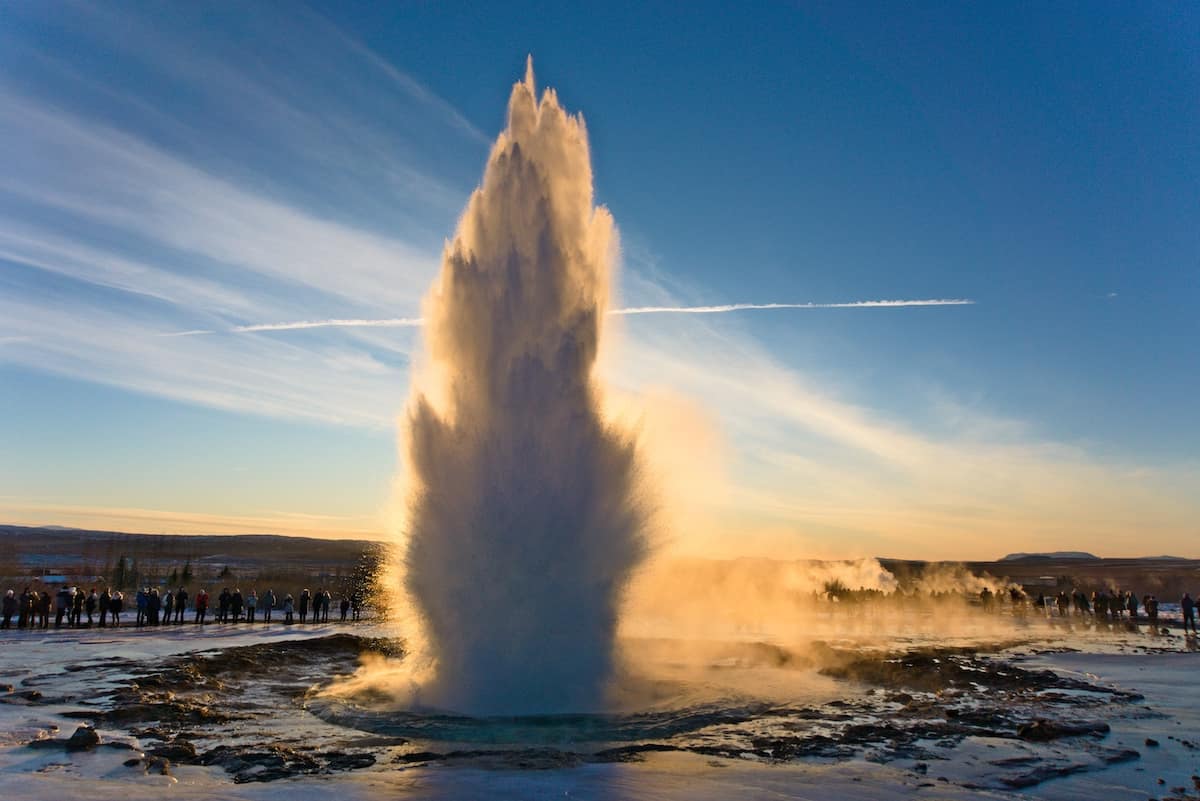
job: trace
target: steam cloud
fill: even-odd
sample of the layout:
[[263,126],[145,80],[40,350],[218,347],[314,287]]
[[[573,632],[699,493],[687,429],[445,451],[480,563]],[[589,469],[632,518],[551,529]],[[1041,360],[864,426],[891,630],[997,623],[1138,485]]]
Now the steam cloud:
[[550,89],[537,102],[531,66],[510,95],[507,127],[492,149],[480,188],[472,194],[423,311],[428,360],[414,384],[405,433],[407,522],[402,543],[404,587],[415,607],[436,671],[419,690],[422,704],[478,714],[584,711],[600,708],[611,672],[619,601],[630,575],[646,551],[647,505],[640,499],[637,449],[633,436],[605,421],[594,370],[607,306],[617,232],[607,210],[594,207],[588,142],[582,119],[567,115]]

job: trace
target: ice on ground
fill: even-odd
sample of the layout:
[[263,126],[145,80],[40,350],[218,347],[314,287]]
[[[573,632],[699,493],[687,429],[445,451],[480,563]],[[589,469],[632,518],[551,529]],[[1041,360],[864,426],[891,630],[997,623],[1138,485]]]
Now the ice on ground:
[[[1192,777],[1200,774],[1197,691],[1191,678],[1199,665],[1190,640],[1122,629],[1075,631],[1038,623],[1018,642],[945,645],[934,638],[847,640],[799,648],[742,642],[711,650],[707,674],[672,675],[656,705],[611,715],[478,719],[427,712],[398,712],[364,698],[329,698],[320,690],[353,669],[364,652],[402,658],[403,646],[380,626],[188,626],[149,630],[6,632],[0,648],[0,793],[6,798],[279,798],[511,798],[658,799],[756,797],[811,799],[965,798],[1198,798]],[[66,739],[93,724],[101,744],[87,750],[67,750]]]

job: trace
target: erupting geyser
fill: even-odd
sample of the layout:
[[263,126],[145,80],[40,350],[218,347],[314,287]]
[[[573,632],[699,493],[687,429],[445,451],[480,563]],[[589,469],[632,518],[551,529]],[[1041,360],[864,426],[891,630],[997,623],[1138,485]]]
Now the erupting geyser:
[[510,96],[507,127],[492,148],[481,186],[472,194],[425,305],[427,359],[414,383],[405,436],[407,517],[403,555],[404,585],[418,616],[436,672],[420,690],[420,703],[476,714],[588,711],[600,708],[611,672],[618,605],[627,580],[646,550],[647,513],[640,497],[635,437],[606,421],[594,368],[603,331],[617,234],[610,213],[594,206],[588,142],[583,120],[566,114],[550,89],[537,101],[531,65]]

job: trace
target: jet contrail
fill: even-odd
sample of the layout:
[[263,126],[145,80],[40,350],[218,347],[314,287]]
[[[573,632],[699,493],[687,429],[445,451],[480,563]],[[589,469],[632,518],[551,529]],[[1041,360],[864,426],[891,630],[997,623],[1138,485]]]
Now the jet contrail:
[[920,299],[918,300],[879,300],[833,303],[778,303],[756,304],[743,303],[707,306],[685,306],[681,307],[653,306],[635,307],[611,310],[609,314],[622,315],[670,313],[679,314],[706,314],[721,313],[750,310],[860,308],[973,305],[975,301],[968,299]]
[[[678,314],[716,314],[742,311],[761,310],[918,307],[974,305],[976,301],[969,299],[917,299],[913,300],[877,300],[831,303],[773,303],[759,304],[743,303],[703,306],[643,306],[609,310],[609,315]],[[241,325],[226,329],[221,333],[248,333],[348,327],[376,327],[381,328],[420,327],[425,323],[424,318],[340,319],[332,319]],[[194,336],[218,333],[214,330],[190,330],[162,334],[162,336]]]
[[334,327],[418,327],[424,324],[424,318],[386,318],[384,319],[336,319],[257,324],[238,326],[228,330],[234,333],[242,333],[268,331],[279,331]]

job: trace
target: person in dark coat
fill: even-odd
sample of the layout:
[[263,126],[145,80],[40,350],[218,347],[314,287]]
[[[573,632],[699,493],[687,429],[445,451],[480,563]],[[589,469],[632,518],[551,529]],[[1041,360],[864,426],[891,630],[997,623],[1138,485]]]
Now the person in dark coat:
[[175,624],[182,624],[188,598],[188,593],[184,587],[180,587],[175,595]]
[[171,623],[174,610],[174,595],[171,591],[167,590],[162,595],[162,615],[160,621],[160,625],[165,625]]
[[99,626],[105,628],[110,609],[111,597],[110,588],[106,587],[101,593],[98,600],[99,618]]
[[90,628],[93,624],[93,616],[96,611],[99,599],[96,588],[92,587],[90,592],[87,597],[85,603],[85,608],[87,616],[87,626]]
[[[55,628],[61,628],[65,616],[72,605],[73,599],[73,595],[68,588],[64,585],[57,592],[55,598]],[[70,621],[68,617],[68,625]]]
[[260,608],[262,610],[263,620],[264,623],[270,623],[272,619],[272,613],[276,603],[276,597],[272,589],[268,588],[261,601]]
[[0,621],[0,628],[6,629],[10,628],[12,619],[17,612],[18,603],[14,590],[9,589],[0,603],[0,615],[2,615],[2,621]]
[[229,599],[229,607],[233,623],[238,623],[241,616],[244,604],[244,599],[239,588],[235,588]]
[[37,606],[38,624],[41,629],[47,629],[49,626],[49,621],[53,600],[48,591],[42,591],[39,598]]
[[309,590],[306,588],[302,590],[299,599],[299,617],[302,624],[306,622],[311,598]]
[[147,602],[147,624],[151,626],[155,626],[159,625],[159,621],[162,603],[160,594],[157,588],[153,588],[148,592],[146,600]]
[[28,626],[32,626],[33,618],[33,605],[32,594],[29,586],[26,586],[18,599],[18,628],[24,629]]
[[72,598],[71,624],[78,628],[81,624],[85,600],[85,593],[77,587]]
[[118,590],[114,590],[110,596],[109,605],[109,611],[112,627],[119,627],[120,623],[120,615],[124,608],[124,595]]
[[229,608],[231,597],[230,592],[228,588],[224,588],[218,597],[218,606],[217,621],[223,623],[228,621]]
[[1195,602],[1188,593],[1184,593],[1180,604],[1183,615],[1184,631],[1186,635],[1190,624],[1192,632],[1196,634]]

